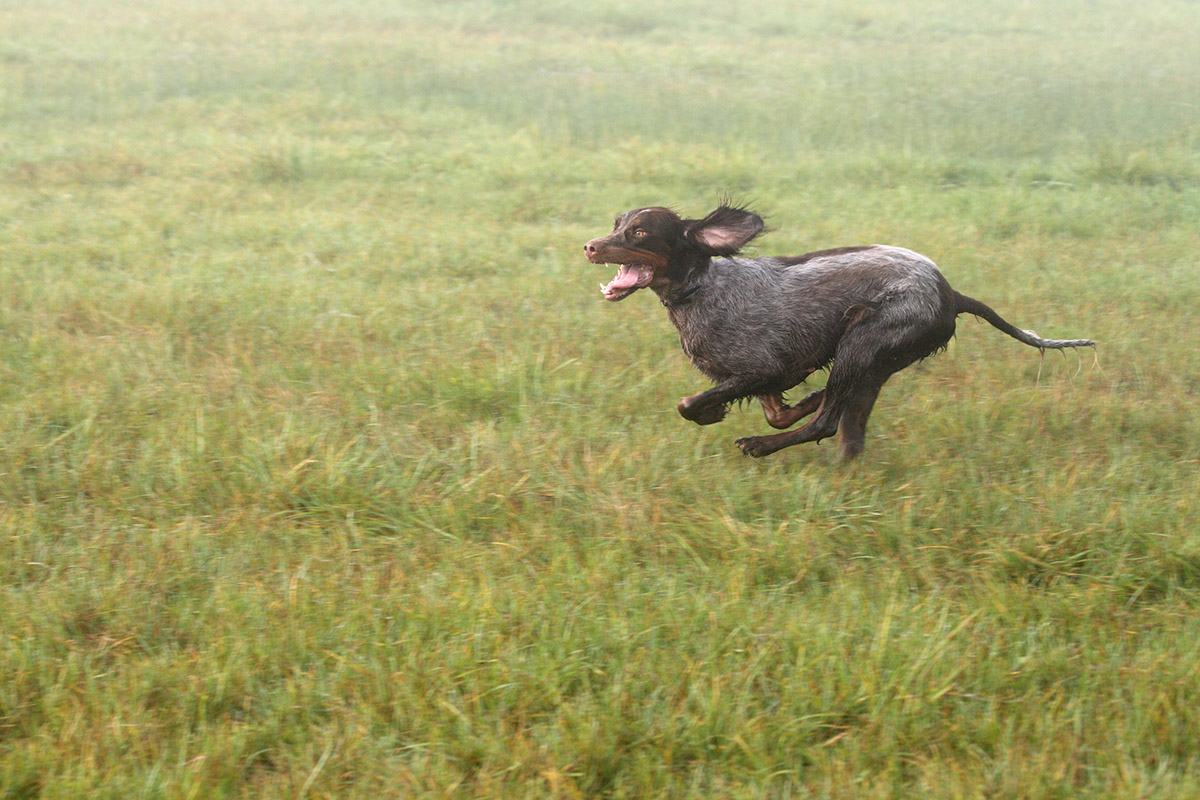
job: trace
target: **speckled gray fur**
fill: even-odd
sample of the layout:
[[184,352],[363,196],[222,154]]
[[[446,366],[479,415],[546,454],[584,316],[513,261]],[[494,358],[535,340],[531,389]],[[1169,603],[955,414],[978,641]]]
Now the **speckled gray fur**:
[[[801,442],[818,441],[841,431],[841,453],[851,459],[862,451],[866,423],[881,387],[893,373],[944,348],[954,333],[957,315],[970,312],[1026,345],[1043,349],[1094,346],[1090,339],[1050,340],[1011,325],[987,305],[953,290],[931,259],[904,248],[881,245],[836,248],[793,257],[744,258],[736,253],[763,230],[762,219],[746,209],[722,205],[702,219],[689,220],[664,207],[641,208],[619,216],[610,235],[589,241],[583,248],[589,262],[625,265],[603,290],[606,300],[618,301],[647,286],[658,295],[680,335],[682,348],[695,366],[717,384],[712,388],[681,400],[677,408],[684,418],[705,426],[722,420],[731,401],[758,396],[770,426],[784,430],[810,414],[814,418],[798,429],[773,435],[741,438],[736,442],[745,454],[758,457]],[[822,368],[830,368],[826,385],[789,406],[782,395]]]
[[744,396],[787,390],[803,381],[813,370],[826,367],[833,359],[841,330],[848,326],[847,310],[864,307],[879,318],[881,333],[895,332],[899,338],[913,325],[936,325],[949,299],[950,287],[931,260],[905,248],[877,245],[856,252],[817,258],[792,266],[777,258],[716,258],[682,286],[671,287],[673,296],[688,292],[687,301],[674,306],[666,295],[669,317],[679,330],[682,348],[697,368],[718,383],[735,379],[744,385]]

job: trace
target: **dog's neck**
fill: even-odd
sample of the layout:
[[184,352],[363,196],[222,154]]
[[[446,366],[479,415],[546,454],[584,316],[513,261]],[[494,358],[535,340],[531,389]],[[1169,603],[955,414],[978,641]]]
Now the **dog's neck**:
[[691,285],[685,286],[682,290],[674,292],[669,296],[659,295],[660,303],[669,310],[677,308],[690,302],[692,297],[701,287],[701,283],[692,283]]
[[711,259],[705,258],[687,267],[682,279],[657,293],[661,304],[669,310],[678,308],[690,302],[694,294],[704,286],[704,279],[711,264]]

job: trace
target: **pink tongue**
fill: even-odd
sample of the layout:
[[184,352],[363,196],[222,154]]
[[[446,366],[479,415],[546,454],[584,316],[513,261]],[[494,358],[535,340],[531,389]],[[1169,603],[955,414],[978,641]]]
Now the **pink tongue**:
[[628,265],[621,265],[617,274],[606,287],[606,291],[632,288],[637,285],[641,277],[640,270],[636,267]]

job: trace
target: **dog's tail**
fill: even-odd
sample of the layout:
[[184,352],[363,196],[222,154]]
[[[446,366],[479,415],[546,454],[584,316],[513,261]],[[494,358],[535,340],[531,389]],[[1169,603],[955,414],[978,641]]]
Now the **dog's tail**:
[[1088,339],[1075,339],[1063,340],[1042,338],[1032,331],[1020,329],[1006,321],[996,312],[986,304],[954,291],[955,314],[969,313],[985,320],[993,326],[1015,339],[1027,345],[1041,349],[1061,349],[1081,347],[1095,347],[1095,341]]

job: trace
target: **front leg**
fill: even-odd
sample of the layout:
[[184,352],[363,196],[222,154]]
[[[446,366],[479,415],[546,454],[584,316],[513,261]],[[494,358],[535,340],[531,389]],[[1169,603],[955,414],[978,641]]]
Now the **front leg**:
[[704,392],[683,398],[676,407],[681,416],[700,425],[708,425],[721,421],[726,415],[728,403],[745,395],[734,381],[726,381]]

